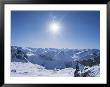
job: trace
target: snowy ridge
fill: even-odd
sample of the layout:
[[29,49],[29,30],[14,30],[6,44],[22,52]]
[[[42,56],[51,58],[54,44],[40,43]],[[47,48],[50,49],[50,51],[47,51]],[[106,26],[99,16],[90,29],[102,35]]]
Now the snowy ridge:
[[92,67],[87,67],[89,68],[85,70],[81,73],[90,72],[88,75],[92,77],[95,77],[93,76],[98,77],[100,76],[100,65],[96,65]]
[[[23,77],[21,76],[26,77],[30,77],[41,76],[56,77],[65,77],[66,76],[70,77],[74,77],[74,73],[75,69],[71,68],[60,69],[48,70],[41,66],[36,64],[28,63],[14,62],[12,62],[11,65],[11,76],[18,77],[18,76]],[[94,67],[90,67],[86,70],[82,72],[82,73],[90,71],[89,76],[92,77],[99,77],[100,75],[100,67],[98,66],[92,66]]]

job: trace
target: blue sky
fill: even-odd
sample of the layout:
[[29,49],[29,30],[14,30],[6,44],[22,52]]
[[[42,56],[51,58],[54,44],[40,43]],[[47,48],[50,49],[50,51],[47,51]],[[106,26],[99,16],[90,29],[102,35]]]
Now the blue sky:
[[[28,47],[43,48],[74,48],[85,49],[100,48],[100,12],[98,11],[12,11],[11,14],[11,45],[16,46]],[[49,26],[51,25],[49,25],[54,19],[56,21],[60,24],[60,28],[58,33],[54,34],[54,33],[50,31]]]

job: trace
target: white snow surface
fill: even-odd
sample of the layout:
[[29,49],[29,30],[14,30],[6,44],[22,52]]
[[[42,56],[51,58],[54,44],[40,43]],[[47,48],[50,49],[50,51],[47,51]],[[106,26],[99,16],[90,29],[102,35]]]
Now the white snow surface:
[[[48,70],[41,66],[36,64],[28,63],[14,62],[12,62],[11,65],[11,76],[17,77],[15,76],[19,77],[17,76],[24,76],[22,77],[26,76],[30,77],[37,76],[74,76],[74,73],[75,69],[71,68],[67,68],[60,70],[56,69],[52,70]],[[16,70],[16,72],[13,71]]]
[[[28,63],[16,62],[11,62],[11,76],[14,77],[36,77],[41,76],[56,77],[74,77],[74,73],[75,69],[71,68],[59,69],[54,69],[50,70],[46,69],[43,67],[37,64],[33,64],[29,62]],[[91,71],[90,75],[94,77],[100,76],[100,72],[99,74],[100,70],[100,67],[98,66],[95,66],[91,67],[87,67],[89,68],[84,71],[85,72],[89,70]]]

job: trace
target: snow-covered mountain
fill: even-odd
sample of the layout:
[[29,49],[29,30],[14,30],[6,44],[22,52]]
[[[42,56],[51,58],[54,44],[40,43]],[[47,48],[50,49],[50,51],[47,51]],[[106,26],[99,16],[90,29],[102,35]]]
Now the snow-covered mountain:
[[49,48],[27,48],[15,46],[11,46],[11,61],[14,62],[23,62],[21,63],[31,62],[33,64],[37,64],[46,68],[47,69],[56,69],[54,68],[59,69],[70,68],[74,68],[75,70],[76,66],[77,61],[78,62],[81,69],[83,69],[85,65],[86,66],[91,66],[95,65],[100,64],[100,50],[98,49],[70,49],[64,48],[66,49]]

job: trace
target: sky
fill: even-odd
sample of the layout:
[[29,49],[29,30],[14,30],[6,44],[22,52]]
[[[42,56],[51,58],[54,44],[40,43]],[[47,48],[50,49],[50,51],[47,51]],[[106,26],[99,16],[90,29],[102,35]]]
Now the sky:
[[[39,48],[69,48],[88,49],[100,49],[100,11],[12,11],[11,14],[11,45],[14,46],[28,47]],[[50,29],[50,25],[54,22],[58,24],[59,24],[59,28],[58,32],[54,32]]]

